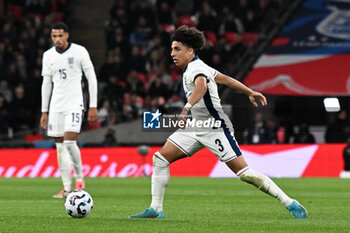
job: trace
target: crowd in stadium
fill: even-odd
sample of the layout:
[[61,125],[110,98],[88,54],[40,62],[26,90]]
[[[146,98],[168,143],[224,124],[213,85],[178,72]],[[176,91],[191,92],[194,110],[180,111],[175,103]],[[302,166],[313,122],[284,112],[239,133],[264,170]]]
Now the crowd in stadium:
[[51,47],[50,34],[50,26],[54,21],[66,21],[69,0],[13,0],[11,1],[0,1],[2,12],[0,12],[0,116],[0,135],[9,134],[13,131],[19,131],[37,128],[38,120],[40,110],[41,81],[42,83],[41,71],[42,55],[44,51]]
[[259,25],[263,22],[264,15],[276,2],[268,0],[250,1],[246,0],[234,1],[164,1],[160,0],[153,4],[149,1],[145,0],[132,1],[116,0],[110,11],[110,18],[106,23],[107,60],[100,69],[99,74],[101,108],[99,114],[101,125],[113,124],[117,121],[136,118],[144,110],[156,109],[160,106],[172,109],[181,109],[183,105],[184,95],[181,85],[181,71],[175,67],[170,58],[170,37],[175,28],[185,24],[196,27],[201,30],[205,31],[208,42],[208,48],[199,56],[211,66],[226,73],[230,73],[236,61],[242,52],[256,40],[258,36]]
[[[161,107],[164,111],[180,110],[184,104],[184,93],[182,87],[182,71],[175,67],[170,56],[170,37],[176,28],[184,24],[194,26],[206,32],[207,42],[207,49],[199,55],[208,65],[230,75],[237,60],[243,52],[257,40],[260,28],[268,11],[278,6],[279,2],[275,0],[205,1],[191,0],[159,0],[155,1],[141,0],[132,1],[116,0],[110,10],[110,18],[105,22],[106,59],[101,67],[96,67],[99,85],[99,112],[98,124],[91,126],[85,125],[85,128],[98,128],[113,125],[120,122],[138,118],[144,110],[154,110]],[[50,35],[50,25],[56,21],[63,21],[69,23],[68,10],[69,0],[18,0],[8,1],[2,0],[0,26],[0,135],[7,135],[17,131],[37,129],[40,115],[41,75],[41,61],[43,52],[51,46]],[[247,143],[254,143],[252,129],[247,129]],[[269,135],[267,143],[276,142],[276,136]],[[269,131],[276,131],[273,124]],[[312,138],[308,138],[307,142],[313,142]]]

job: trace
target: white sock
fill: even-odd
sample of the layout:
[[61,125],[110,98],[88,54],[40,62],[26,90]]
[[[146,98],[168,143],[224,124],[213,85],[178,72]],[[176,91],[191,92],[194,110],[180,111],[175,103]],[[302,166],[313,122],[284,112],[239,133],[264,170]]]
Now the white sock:
[[285,207],[289,206],[292,202],[293,200],[284,193],[270,178],[265,175],[255,171],[252,169],[248,167],[247,167],[237,172],[237,175],[241,180],[246,182],[252,184],[262,191],[278,199]]
[[156,211],[161,211],[163,208],[163,201],[166,189],[167,186],[170,179],[169,166],[169,162],[158,152],[156,152],[153,156],[153,165],[152,186],[152,200],[151,207]]
[[64,140],[64,147],[66,148],[70,155],[71,161],[72,159],[73,168],[75,172],[76,176],[76,181],[83,181],[82,165],[81,158],[80,150],[78,146],[76,141],[68,140]]
[[56,143],[57,156],[59,169],[60,169],[61,177],[63,183],[64,189],[65,190],[70,192],[71,190],[72,183],[71,170],[71,161],[70,156],[68,152],[64,147],[63,143]]

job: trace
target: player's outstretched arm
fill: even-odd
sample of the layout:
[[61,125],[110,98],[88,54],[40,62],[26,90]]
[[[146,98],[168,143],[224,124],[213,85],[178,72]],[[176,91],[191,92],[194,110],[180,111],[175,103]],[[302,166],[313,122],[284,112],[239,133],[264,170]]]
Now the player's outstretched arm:
[[228,76],[221,73],[218,73],[215,78],[216,83],[221,84],[223,84],[233,89],[241,91],[247,95],[251,103],[256,107],[258,107],[258,101],[263,106],[267,105],[267,101],[265,97],[265,96],[258,92],[252,90],[246,86],[242,83]]

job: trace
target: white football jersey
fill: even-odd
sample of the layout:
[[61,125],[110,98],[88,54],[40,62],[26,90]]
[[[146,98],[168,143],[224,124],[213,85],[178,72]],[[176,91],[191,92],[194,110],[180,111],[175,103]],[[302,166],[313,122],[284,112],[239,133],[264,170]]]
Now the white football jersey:
[[93,67],[88,51],[82,46],[73,43],[69,43],[68,48],[62,52],[57,51],[54,46],[43,54],[42,75],[51,77],[53,84],[49,112],[62,112],[77,109],[84,109],[83,84],[82,77],[83,71]]
[[207,81],[207,91],[203,97],[192,107],[191,112],[193,119],[202,120],[206,120],[212,118],[222,121],[222,127],[227,128],[233,131],[232,124],[227,115],[225,114],[221,105],[221,100],[218,93],[218,89],[217,85],[215,81],[215,77],[218,72],[214,69],[206,64],[196,56],[187,66],[184,71],[183,76],[183,87],[188,101],[195,87],[195,81],[197,77],[202,76],[206,77]]

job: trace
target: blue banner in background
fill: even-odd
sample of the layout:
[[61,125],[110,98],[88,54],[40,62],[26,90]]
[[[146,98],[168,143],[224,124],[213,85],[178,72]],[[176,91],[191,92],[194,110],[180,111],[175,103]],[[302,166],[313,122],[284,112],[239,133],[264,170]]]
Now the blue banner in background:
[[286,25],[264,54],[259,58],[254,67],[244,82],[248,87],[267,94],[288,95],[327,96],[350,95],[350,0],[308,0],[304,4],[296,13],[291,21]]
[[282,31],[272,45],[267,51],[267,54],[341,54],[350,52],[350,1],[332,0],[308,0],[297,13],[292,21],[284,27]]

